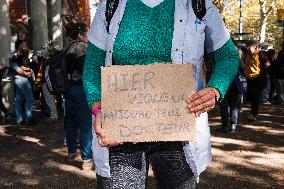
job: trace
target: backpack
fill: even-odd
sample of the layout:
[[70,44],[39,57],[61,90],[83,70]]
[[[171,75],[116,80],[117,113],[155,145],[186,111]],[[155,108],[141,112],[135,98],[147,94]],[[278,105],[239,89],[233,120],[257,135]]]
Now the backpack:
[[[107,0],[106,5],[106,9],[105,14],[107,23],[106,30],[107,28],[107,32],[109,32],[109,29],[110,23],[115,12],[119,4],[119,0]],[[206,9],[205,0],[192,0],[192,7],[196,16],[199,20],[202,20],[206,13]]]
[[48,59],[47,59],[45,63],[44,74],[44,78],[46,82],[47,87],[50,93],[54,95],[61,95],[65,93],[69,90],[70,86],[70,82],[66,66],[66,59],[65,55],[68,50],[73,44],[77,42],[76,40],[75,42],[71,43],[65,50],[59,51],[54,55]]
[[234,80],[235,84],[236,87],[239,94],[245,94],[247,91],[247,82],[244,72],[239,68],[236,76]]

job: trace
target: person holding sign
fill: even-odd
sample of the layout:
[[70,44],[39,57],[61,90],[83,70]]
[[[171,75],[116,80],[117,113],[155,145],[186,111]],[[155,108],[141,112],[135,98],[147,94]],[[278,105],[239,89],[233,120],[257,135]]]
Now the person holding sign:
[[[147,173],[150,161],[156,180],[156,188],[183,189],[195,188],[201,174],[206,168],[211,160],[210,132],[208,124],[208,117],[207,112],[213,109],[218,101],[222,100],[238,69],[239,59],[237,51],[232,41],[221,16],[211,0],[124,0],[118,1],[103,0],[97,11],[88,36],[89,42],[83,76],[84,87],[95,119],[94,126],[93,152],[97,176],[97,188],[121,189],[125,188],[129,189],[146,188]],[[177,64],[192,64],[194,68],[194,80],[196,93],[188,98],[185,104],[190,112],[196,115],[196,134],[194,141],[172,142],[126,143],[121,144],[120,141],[108,141],[102,127],[101,100],[101,67],[115,65],[144,65],[158,63],[170,62]],[[202,69],[204,48],[214,63],[214,70],[207,87],[202,78]],[[167,85],[176,85],[176,83],[170,83]]]

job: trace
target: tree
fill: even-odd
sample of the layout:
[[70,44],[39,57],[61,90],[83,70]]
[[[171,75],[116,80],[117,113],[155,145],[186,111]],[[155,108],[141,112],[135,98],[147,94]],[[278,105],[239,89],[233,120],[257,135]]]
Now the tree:
[[219,9],[220,13],[222,13],[224,11],[226,0],[213,0],[213,2],[218,9]]
[[11,34],[10,26],[9,11],[8,0],[0,0],[0,40],[1,44],[0,57],[0,64],[1,66],[5,66],[8,65],[8,60],[11,48],[11,42],[10,44]]
[[267,19],[268,19],[269,14],[273,11],[274,5],[275,4],[274,0],[271,1],[269,5],[269,7],[267,10],[267,6],[268,0],[259,0],[260,10],[260,39],[259,37],[260,42],[264,42],[266,38]]
[[[276,12],[277,8],[283,7],[283,0],[276,0],[266,0],[265,9],[266,12],[265,29],[266,30],[262,29],[264,34],[261,34],[261,26],[262,26],[260,10],[260,5],[259,0],[243,0],[243,32],[251,34],[243,37],[246,39],[253,39],[260,40],[260,36],[263,35],[262,40],[263,42],[263,38],[266,42],[273,44],[276,49],[279,49],[281,44],[282,38],[282,31],[280,27],[278,27]],[[226,24],[231,33],[238,33],[239,15],[240,11],[239,4],[239,0],[226,0],[224,8],[222,15],[226,18]],[[274,1],[274,5],[271,9],[272,1]],[[266,13],[270,10],[268,14]]]

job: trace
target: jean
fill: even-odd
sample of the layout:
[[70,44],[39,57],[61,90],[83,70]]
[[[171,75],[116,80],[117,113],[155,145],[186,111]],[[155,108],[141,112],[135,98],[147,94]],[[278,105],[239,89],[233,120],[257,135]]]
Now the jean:
[[48,90],[46,83],[45,82],[42,86],[43,93],[45,100],[45,101],[47,104],[50,110],[50,118],[53,119],[58,119],[58,114],[57,107],[55,99],[55,96],[51,94]]
[[92,149],[91,151],[92,143],[92,118],[91,111],[88,106],[87,102],[87,98],[83,88],[81,85],[72,85],[68,92],[65,95],[65,124],[66,136],[68,151],[69,155],[77,153],[77,142],[78,132],[79,130],[80,146],[81,154],[83,160],[88,160],[92,159]]
[[109,149],[111,175],[109,178],[98,176],[97,179],[97,189],[142,189],[146,188],[148,174],[149,164],[151,162],[153,172],[156,180],[155,184],[157,189],[194,189],[196,186],[196,181],[193,173],[188,163],[187,162],[184,154],[182,142],[161,142],[153,143],[140,143],[136,144],[130,143],[126,143]]
[[268,74],[264,79],[266,80],[265,83],[266,84],[262,90],[261,95],[261,102],[264,103],[268,102],[270,94],[271,85],[270,84],[270,77]]
[[281,103],[284,103],[284,79],[277,79],[276,90],[278,95],[279,95]]
[[[32,107],[34,98],[33,97],[33,93],[31,85],[28,78],[20,76],[15,76],[16,94],[16,119],[17,123],[20,123],[24,120],[22,119],[25,118],[25,121],[31,121],[32,119]],[[25,110],[25,114],[24,114],[23,110],[23,106]]]
[[262,83],[261,78],[256,78],[252,79],[249,79],[247,80],[248,84],[248,92],[249,98],[251,102],[251,114],[255,116],[258,116],[259,112],[260,101],[260,97],[262,88]]
[[[228,91],[220,105],[221,106],[220,110],[222,122],[222,126],[223,128],[227,128],[229,123],[229,116],[230,118],[230,125],[234,125],[233,124],[237,125],[238,121],[238,117],[239,111],[241,107],[242,94],[239,94],[235,85],[231,85]],[[230,107],[230,117],[228,111]]]

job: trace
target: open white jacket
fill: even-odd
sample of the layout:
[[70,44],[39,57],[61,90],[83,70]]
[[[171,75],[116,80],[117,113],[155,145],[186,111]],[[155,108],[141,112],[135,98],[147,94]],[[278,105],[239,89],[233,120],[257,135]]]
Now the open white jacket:
[[[206,0],[206,6],[207,12],[202,21],[198,20],[192,8],[191,0],[175,0],[175,15],[174,32],[172,42],[172,46],[171,57],[173,62],[179,64],[187,64],[189,63],[194,65],[194,71],[196,90],[197,91],[205,87],[201,74],[204,51],[204,45],[208,53],[218,50],[220,48],[229,40],[230,36],[226,28],[222,18],[217,9],[213,4],[211,0]],[[106,0],[103,0],[99,7],[92,23],[88,37],[89,41],[97,47],[106,51],[105,67],[112,65],[112,55],[114,43],[126,6],[127,0],[121,0],[119,5],[114,15],[110,25],[110,29],[109,34],[106,30],[106,24],[107,24],[105,16],[106,4]],[[202,171],[204,171],[211,161],[212,157],[211,153],[210,132],[207,113],[203,113],[196,121],[196,140],[193,142],[184,142],[184,151],[187,161],[195,175],[197,181]],[[95,165],[97,174],[106,177],[110,177],[109,156],[108,148],[102,148],[98,143],[98,139],[94,133],[93,142],[93,152]],[[164,0],[142,0],[145,4],[153,7]]]

